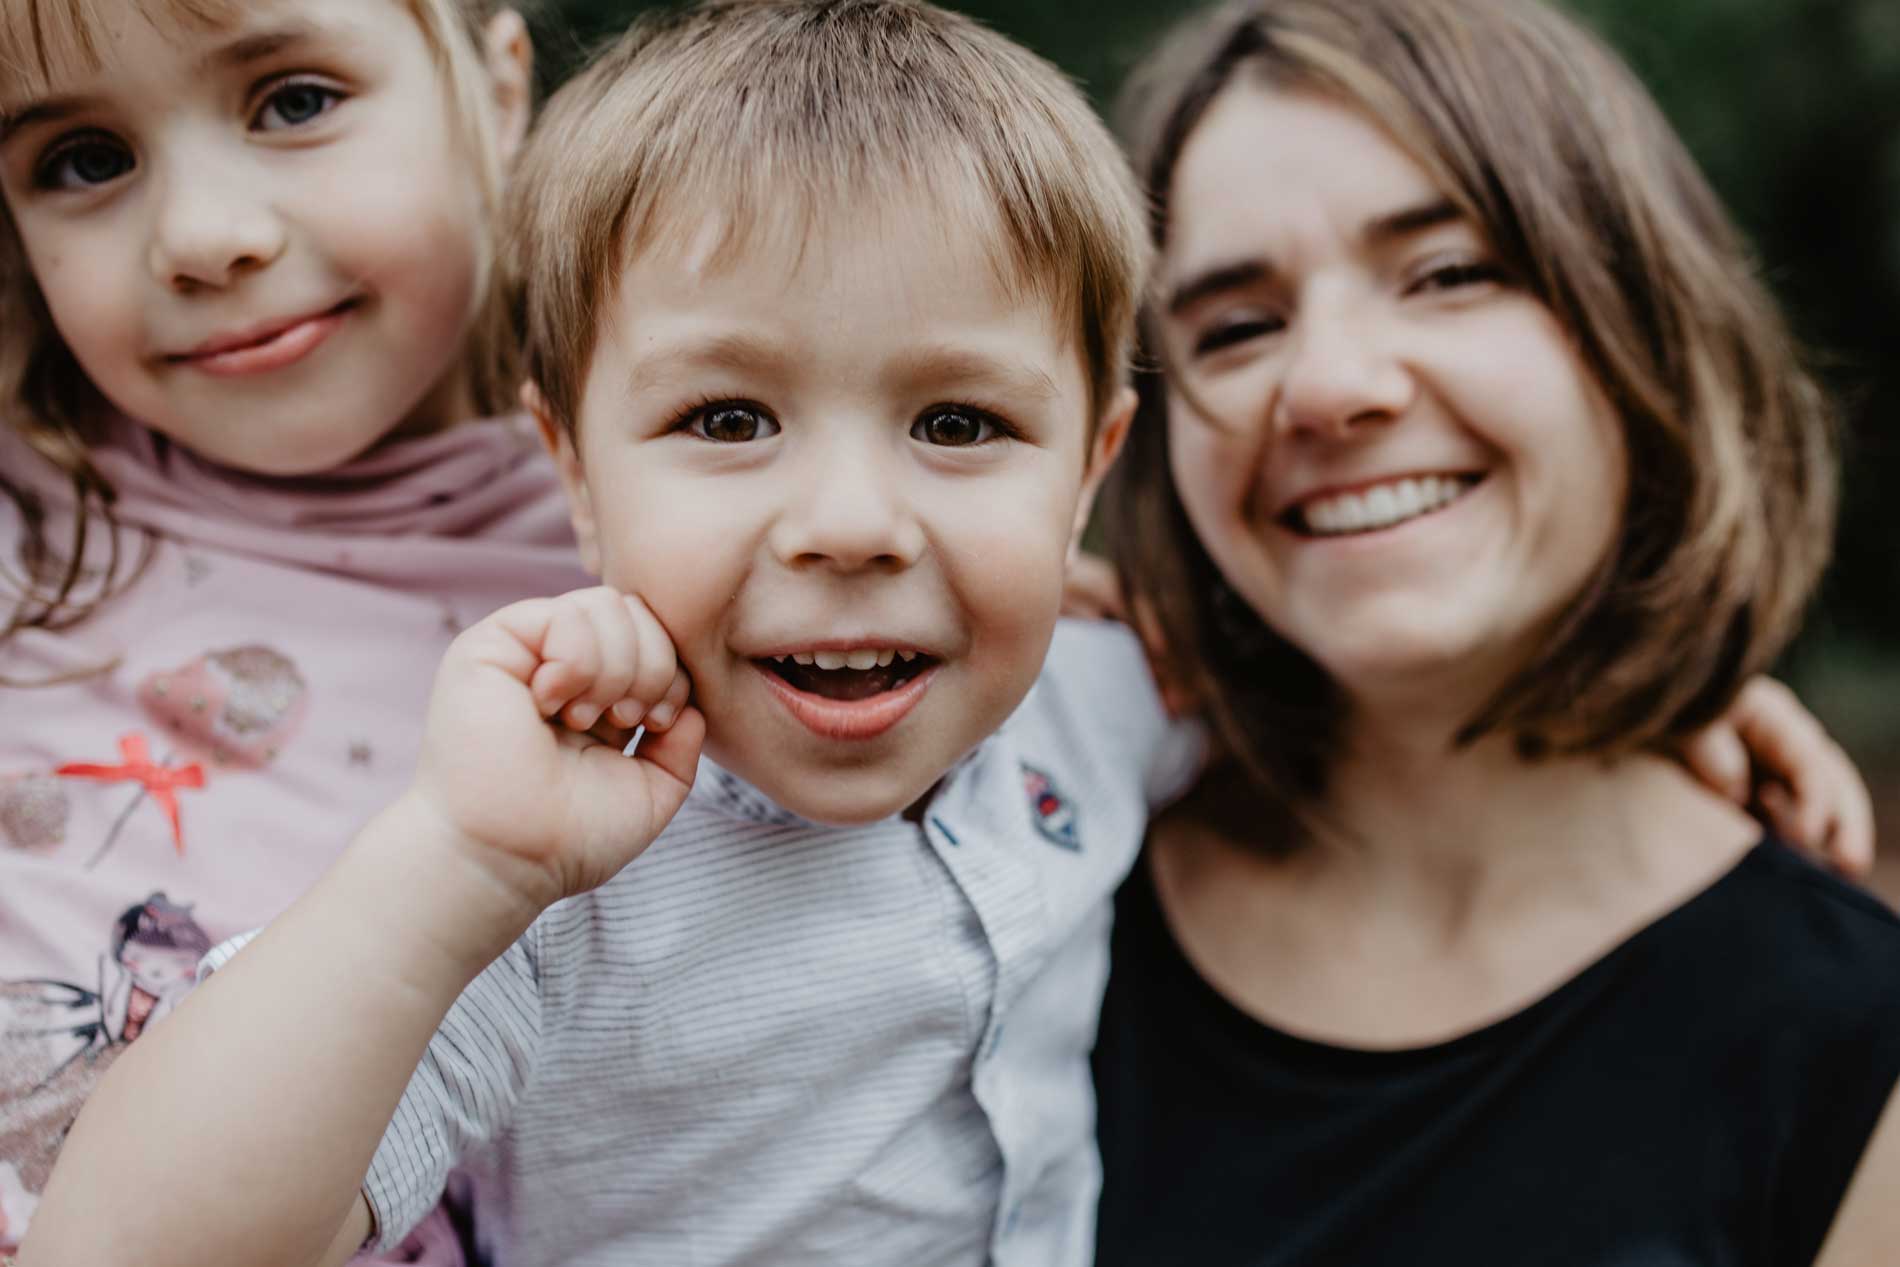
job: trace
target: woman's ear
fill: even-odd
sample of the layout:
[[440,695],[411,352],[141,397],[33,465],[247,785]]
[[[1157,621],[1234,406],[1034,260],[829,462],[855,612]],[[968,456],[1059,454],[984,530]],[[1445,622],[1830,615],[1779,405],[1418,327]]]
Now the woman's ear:
[[554,460],[568,503],[581,561],[589,573],[599,576],[600,557],[596,519],[591,506],[591,498],[572,433],[554,417],[538,385],[530,381],[523,384],[520,394],[521,405],[534,419],[544,442]]
[[512,9],[504,9],[489,20],[483,32],[482,51],[493,105],[496,143],[504,164],[511,162],[526,135],[531,117],[533,98],[533,43],[524,18]]

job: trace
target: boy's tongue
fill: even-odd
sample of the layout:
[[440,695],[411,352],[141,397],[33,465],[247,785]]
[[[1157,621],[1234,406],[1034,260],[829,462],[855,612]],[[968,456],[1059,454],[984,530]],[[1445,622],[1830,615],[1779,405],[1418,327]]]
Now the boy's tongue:
[[772,663],[768,667],[797,689],[834,700],[853,701],[865,699],[894,689],[916,674],[920,665],[898,661],[889,666],[860,670],[849,669],[827,670],[795,663]]

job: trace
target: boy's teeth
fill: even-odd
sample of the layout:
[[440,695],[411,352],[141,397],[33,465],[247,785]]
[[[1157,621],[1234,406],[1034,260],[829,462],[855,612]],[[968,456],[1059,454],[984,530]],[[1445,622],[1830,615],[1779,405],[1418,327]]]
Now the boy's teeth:
[[1303,507],[1302,516],[1308,529],[1317,534],[1330,535],[1364,531],[1388,527],[1444,506],[1457,499],[1469,485],[1466,480],[1435,475],[1400,480],[1374,487],[1362,493],[1346,493],[1315,500]]
[[887,667],[900,658],[906,663],[914,661],[919,653],[892,649],[856,648],[848,651],[826,651],[787,653],[771,657],[781,664],[790,663],[831,671],[847,669],[861,671]]

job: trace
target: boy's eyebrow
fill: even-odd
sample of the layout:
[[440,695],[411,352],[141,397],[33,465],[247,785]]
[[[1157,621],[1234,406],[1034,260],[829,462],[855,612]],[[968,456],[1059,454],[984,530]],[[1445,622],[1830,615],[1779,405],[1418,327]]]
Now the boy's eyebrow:
[[684,339],[632,359],[628,367],[628,387],[636,392],[656,378],[678,369],[721,369],[743,371],[776,368],[791,359],[774,342],[746,333],[728,333],[708,337]]
[[923,348],[902,358],[892,376],[903,384],[960,386],[976,386],[1015,398],[1026,398],[1045,403],[1059,399],[1061,392],[1054,378],[1040,366],[996,357],[979,351],[944,345]]
[[[1272,263],[1263,256],[1216,264],[1192,276],[1174,289],[1166,301],[1166,311],[1172,316],[1210,296],[1253,285],[1271,279],[1276,271]],[[1359,237],[1366,246],[1374,249],[1441,225],[1464,220],[1464,213],[1447,198],[1434,197],[1426,201],[1373,217],[1362,226]]]

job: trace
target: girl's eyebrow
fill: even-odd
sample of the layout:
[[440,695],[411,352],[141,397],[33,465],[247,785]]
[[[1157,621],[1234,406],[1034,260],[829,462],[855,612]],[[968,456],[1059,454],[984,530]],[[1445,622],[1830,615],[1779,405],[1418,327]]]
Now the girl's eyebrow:
[[21,106],[0,108],[0,146],[4,146],[14,134],[29,126],[55,122],[77,115],[98,104],[98,99],[73,96],[33,101]]
[[319,27],[304,21],[294,21],[279,27],[245,34],[209,51],[200,61],[201,69],[208,71],[238,69],[275,56],[287,49],[314,38],[322,33]]
[[[319,39],[325,34],[324,29],[306,21],[291,21],[281,26],[243,34],[210,50],[198,61],[201,73],[237,70],[278,55],[301,44]],[[0,145],[4,145],[15,133],[29,126],[58,122],[100,105],[102,99],[86,96],[63,96],[28,102],[18,106],[0,106]]]

